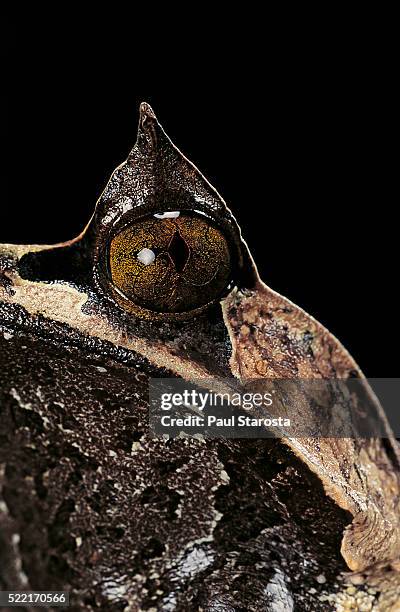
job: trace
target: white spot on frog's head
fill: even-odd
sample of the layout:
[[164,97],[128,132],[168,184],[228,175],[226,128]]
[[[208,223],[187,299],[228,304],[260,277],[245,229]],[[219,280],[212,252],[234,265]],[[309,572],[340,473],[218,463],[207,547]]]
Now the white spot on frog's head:
[[143,248],[137,255],[137,259],[142,263],[147,266],[153,263],[155,259],[155,253],[151,250],[147,248]]
[[294,604],[293,599],[287,586],[284,574],[279,569],[278,568],[265,589],[265,594],[268,601],[268,609],[272,612],[293,612],[294,608]]
[[210,565],[214,559],[214,552],[207,548],[203,549],[199,544],[186,553],[175,568],[174,573],[181,578],[194,577]]
[[159,219],[175,218],[179,217],[180,213],[179,211],[169,211],[162,213],[157,213],[153,216]]
[[125,583],[126,577],[124,575],[120,581],[110,579],[102,583],[102,590],[104,595],[108,600],[113,602],[118,601],[127,597],[128,591],[128,587]]

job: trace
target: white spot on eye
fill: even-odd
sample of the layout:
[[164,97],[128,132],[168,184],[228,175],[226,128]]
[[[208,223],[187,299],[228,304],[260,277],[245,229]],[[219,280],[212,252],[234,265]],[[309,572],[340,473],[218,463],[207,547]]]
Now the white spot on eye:
[[179,217],[180,213],[179,211],[169,211],[162,213],[157,213],[153,216],[159,219],[174,218],[175,218]]
[[147,248],[143,248],[137,255],[137,259],[142,263],[147,266],[153,263],[155,259],[155,253],[151,250]]

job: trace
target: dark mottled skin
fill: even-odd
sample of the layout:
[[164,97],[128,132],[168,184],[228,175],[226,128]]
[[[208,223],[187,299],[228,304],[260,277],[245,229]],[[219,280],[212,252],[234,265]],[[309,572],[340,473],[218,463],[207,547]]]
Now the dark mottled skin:
[[[346,567],[339,554],[340,534],[350,518],[325,496],[318,481],[292,453],[273,440],[245,441],[162,441],[149,438],[147,431],[147,402],[137,398],[147,395],[147,375],[162,375],[148,364],[138,369],[74,347],[51,345],[19,331],[13,338],[0,336],[3,372],[13,370],[13,379],[1,379],[1,414],[2,430],[0,460],[5,466],[2,494],[8,512],[3,516],[5,548],[14,564],[19,559],[32,589],[72,589],[76,609],[123,610],[128,601],[140,602],[137,609],[168,609],[165,602],[177,599],[177,610],[197,609],[200,604],[205,609],[266,610],[270,599],[264,590],[277,570],[290,579],[288,590],[304,610],[323,610],[314,596],[324,588],[315,579],[322,571],[331,582]],[[2,588],[17,588],[20,573],[9,567],[6,553]],[[19,533],[21,539],[14,552],[8,533]],[[119,584],[123,596],[112,595]],[[325,546],[318,545],[322,530]],[[295,500],[291,497],[294,486],[297,492]],[[315,595],[307,593],[314,586]]]
[[[160,440],[148,436],[148,377],[180,376],[188,380],[213,376],[237,377],[237,381],[256,376],[362,376],[354,362],[330,334],[294,305],[260,285],[252,261],[231,213],[207,181],[172,145],[146,104],[141,109],[138,140],[126,163],[116,170],[101,197],[87,231],[73,241],[53,247],[19,247],[4,245],[0,250],[0,545],[0,589],[70,590],[72,610],[259,611],[323,611],[335,608],[329,596],[343,589],[341,574],[348,569],[342,554],[361,571],[357,585],[361,594],[368,588],[364,570],[370,559],[368,548],[356,542],[362,533],[357,522],[347,531],[350,548],[343,548],[343,532],[360,510],[351,504],[352,487],[370,501],[385,542],[374,549],[384,563],[379,571],[395,581],[385,589],[393,602],[374,609],[395,611],[397,569],[389,554],[398,544],[392,533],[396,508],[397,463],[395,446],[387,457],[379,442],[369,445],[361,458],[350,444],[340,449],[327,444],[325,451],[341,467],[346,462],[357,467],[359,460],[382,468],[375,493],[352,477],[330,488],[319,472],[325,455],[310,445],[292,449],[278,440]],[[221,302],[176,317],[157,315],[116,296],[107,273],[107,248],[111,235],[140,215],[167,209],[199,210],[211,216],[231,242],[236,288]],[[375,580],[378,601],[381,584],[373,571],[369,585]],[[369,526],[371,513],[365,512],[365,524]],[[332,463],[330,475],[336,476],[337,466]]]

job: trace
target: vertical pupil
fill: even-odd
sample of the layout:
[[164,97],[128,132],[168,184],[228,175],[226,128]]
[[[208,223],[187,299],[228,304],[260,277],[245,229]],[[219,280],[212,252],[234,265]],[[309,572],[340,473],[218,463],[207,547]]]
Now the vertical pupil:
[[204,306],[217,300],[228,287],[232,271],[232,264],[229,244],[220,230],[199,215],[181,215],[157,220],[151,217],[138,220],[126,226],[113,237],[109,245],[109,265],[110,279],[116,301],[127,310],[136,313],[136,307],[159,313],[184,313]]
[[168,254],[175,267],[176,270],[179,274],[183,271],[189,259],[190,255],[190,249],[185,241],[180,234],[179,231],[175,231],[175,232],[169,244],[168,249]]

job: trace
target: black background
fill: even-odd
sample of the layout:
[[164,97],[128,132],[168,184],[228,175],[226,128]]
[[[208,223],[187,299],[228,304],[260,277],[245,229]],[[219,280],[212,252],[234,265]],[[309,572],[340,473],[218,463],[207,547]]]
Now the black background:
[[268,59],[248,57],[240,63],[225,50],[214,54],[209,68],[201,60],[195,65],[181,48],[164,63],[164,49],[153,46],[154,55],[132,42],[133,32],[114,40],[84,32],[57,31],[35,24],[35,28],[10,27],[2,52],[2,173],[0,242],[51,243],[69,239],[81,231],[113,169],[124,160],[135,141],[139,102],[149,101],[169,136],[220,192],[237,217],[265,282],[320,320],[344,343],[368,376],[398,376],[397,349],[398,222],[395,213],[394,177],[397,172],[393,151],[394,79],[389,67],[366,55],[319,57],[319,50],[303,56],[301,48],[283,58],[279,53]]

